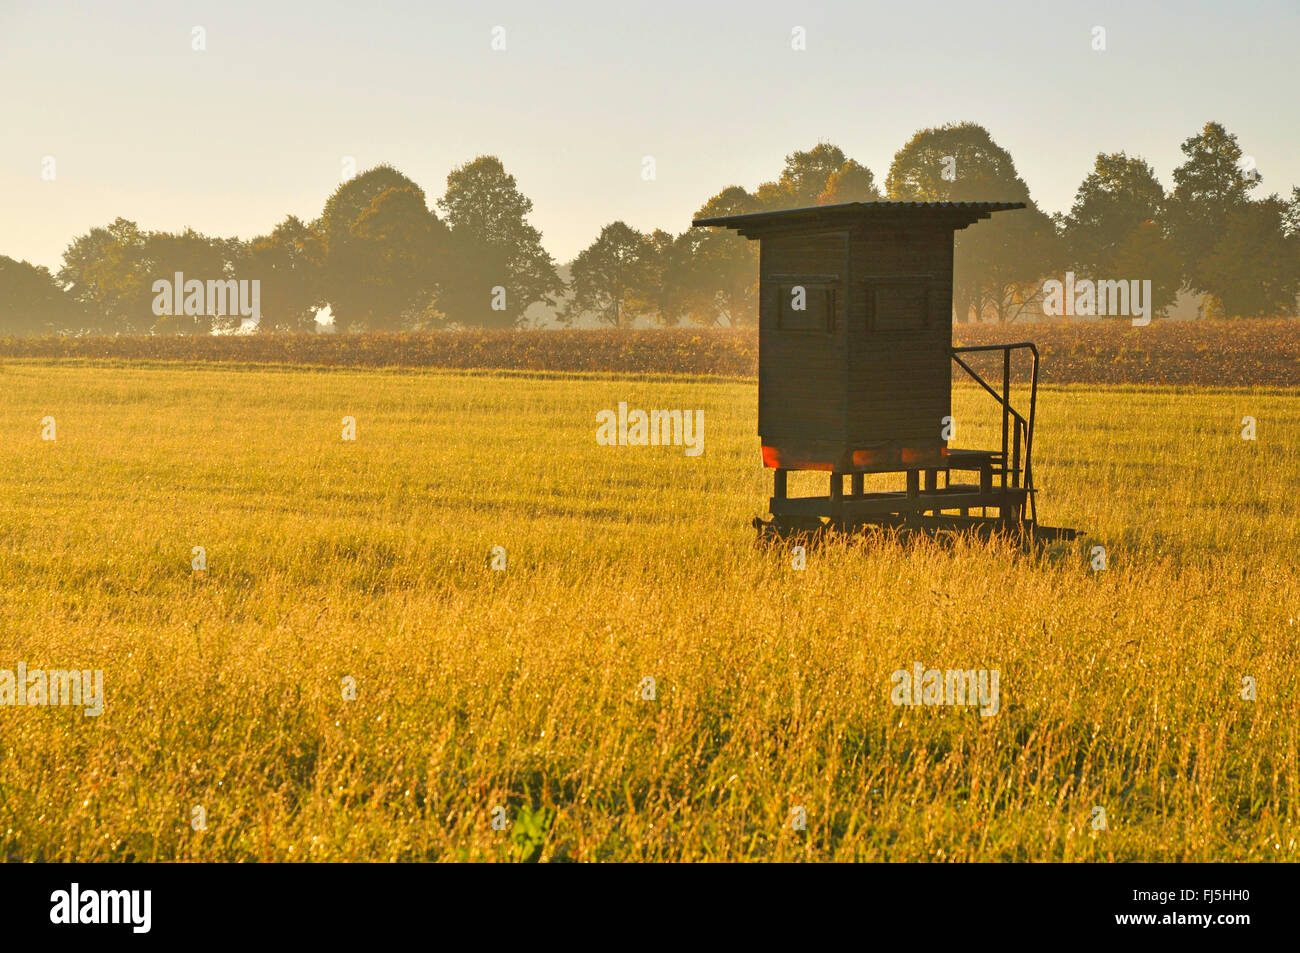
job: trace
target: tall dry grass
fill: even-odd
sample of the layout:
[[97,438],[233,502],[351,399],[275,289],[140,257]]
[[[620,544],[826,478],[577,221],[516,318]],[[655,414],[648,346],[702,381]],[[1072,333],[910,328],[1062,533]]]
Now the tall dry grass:
[[[447,859],[1296,860],[1298,651],[1300,518],[1294,500],[1300,406],[1291,392],[1049,387],[1041,396],[1037,454],[1043,519],[1091,531],[1088,541],[1029,556],[1002,545],[834,541],[810,551],[806,571],[794,571],[788,552],[756,549],[749,519],[763,511],[770,484],[758,461],[752,383],[409,372],[102,367],[12,362],[0,370],[0,666],[103,668],[108,700],[99,719],[61,708],[0,708],[0,848],[8,859],[421,860]],[[595,413],[622,400],[637,408],[703,408],[706,452],[595,446]],[[894,707],[889,675],[918,661],[929,667],[999,669],[1002,711]],[[993,426],[982,394],[958,388],[959,445],[990,444]],[[1106,546],[1109,569],[1089,571],[1090,546]],[[339,439],[343,415],[357,418],[357,442]],[[206,546],[208,571],[191,571],[191,548]],[[507,548],[506,572],[487,566],[494,545]],[[1258,441],[1242,441],[1240,419],[1257,418]],[[56,417],[57,441],[39,439],[44,416]],[[1257,680],[1257,700],[1241,698],[1243,675]],[[507,830],[492,828],[494,807],[506,807]],[[191,829],[194,807],[206,810],[207,830]],[[357,700],[343,700],[343,678],[356,679]],[[806,811],[807,830],[791,829],[796,807]]]

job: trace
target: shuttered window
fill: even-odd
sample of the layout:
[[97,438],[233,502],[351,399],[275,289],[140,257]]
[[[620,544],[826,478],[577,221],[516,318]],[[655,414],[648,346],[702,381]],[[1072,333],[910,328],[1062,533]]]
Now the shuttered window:
[[774,316],[776,329],[783,331],[811,333],[831,333],[836,329],[839,309],[838,276],[775,276],[765,283],[768,300],[764,303]]

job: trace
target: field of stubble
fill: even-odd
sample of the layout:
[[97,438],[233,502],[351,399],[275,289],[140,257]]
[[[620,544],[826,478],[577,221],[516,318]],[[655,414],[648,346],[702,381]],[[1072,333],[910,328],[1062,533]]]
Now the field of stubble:
[[[756,549],[750,519],[763,513],[770,480],[759,464],[753,382],[676,378],[78,364],[28,360],[0,366],[0,667],[103,669],[106,701],[99,718],[61,707],[0,707],[0,854],[11,860],[700,860],[1297,860],[1300,817],[1300,575],[1295,556],[1300,538],[1300,402],[1293,391],[1224,391],[1078,386],[1040,394],[1037,475],[1043,521],[1089,530],[1088,540],[1029,556],[998,544],[832,541],[809,552],[805,571],[793,570],[788,551]],[[596,446],[595,413],[623,399],[635,408],[703,408],[705,452]],[[893,706],[890,674],[913,665],[1000,671],[1001,711]],[[957,388],[958,446],[993,445],[992,415],[984,394]],[[1091,546],[1106,546],[1109,569],[1089,569]],[[1257,418],[1258,440],[1240,438],[1244,415]],[[506,571],[489,568],[492,547],[506,548]],[[357,440],[341,440],[342,417],[356,418]],[[193,547],[205,547],[207,571],[192,570]],[[41,440],[43,417],[55,417],[57,439]]]

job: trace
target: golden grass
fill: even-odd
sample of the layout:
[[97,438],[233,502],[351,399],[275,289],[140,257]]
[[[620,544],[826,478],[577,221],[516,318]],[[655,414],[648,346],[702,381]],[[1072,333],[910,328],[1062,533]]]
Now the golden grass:
[[[784,551],[756,549],[750,519],[764,511],[770,475],[758,465],[753,383],[413,372],[101,367],[14,361],[0,369],[0,667],[103,668],[107,702],[99,719],[64,708],[0,708],[0,848],[9,859],[356,860],[465,859],[1296,860],[1299,574],[1297,570],[1300,404],[1292,393],[1100,388],[1048,389],[1040,395],[1038,478],[1044,522],[1087,528],[1096,538],[1029,557],[1000,544],[833,541],[813,550],[800,573]],[[969,709],[894,707],[889,674],[918,660],[928,667],[999,669],[1003,709],[988,719]],[[692,460],[678,448],[598,448],[594,413],[622,400],[641,408],[703,408],[706,453]],[[954,400],[961,445],[991,445],[985,396],[960,387]],[[1086,547],[1105,544],[1111,568],[1090,572]],[[508,570],[488,569],[491,546],[507,547]],[[208,572],[191,571],[191,547],[207,547]],[[340,440],[342,416],[357,417],[358,441]],[[1239,438],[1245,414],[1258,418],[1258,441]],[[57,442],[39,439],[43,416],[56,417]],[[1242,676],[1257,680],[1258,700],[1242,700]],[[495,806],[508,808],[508,830],[492,828]],[[207,810],[207,830],[191,829],[193,807]],[[806,809],[807,830],[791,829],[793,808]],[[343,699],[343,677],[356,678],[358,699]],[[1108,830],[1091,829],[1096,806],[1105,808]],[[646,675],[656,679],[655,701],[638,692]]]

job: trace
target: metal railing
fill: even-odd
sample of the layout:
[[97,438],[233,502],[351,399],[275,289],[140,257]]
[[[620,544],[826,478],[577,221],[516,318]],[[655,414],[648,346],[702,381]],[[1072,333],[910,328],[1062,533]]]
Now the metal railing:
[[[1024,448],[1024,486],[1029,503],[1031,520],[1037,524],[1032,465],[1032,450],[1039,363],[1039,353],[1032,342],[1018,342],[1008,344],[950,347],[951,357],[970,377],[996,399],[1002,407],[1002,448],[1001,487],[1005,491],[1009,474],[1013,489],[1020,486],[1022,439]],[[1018,349],[1028,350],[1032,357],[1029,414],[1027,418],[1012,407],[1010,402],[1011,352]],[[964,353],[1003,351],[1002,391],[1001,395],[978,373],[958,355]],[[1012,454],[1008,466],[1008,450]]]

